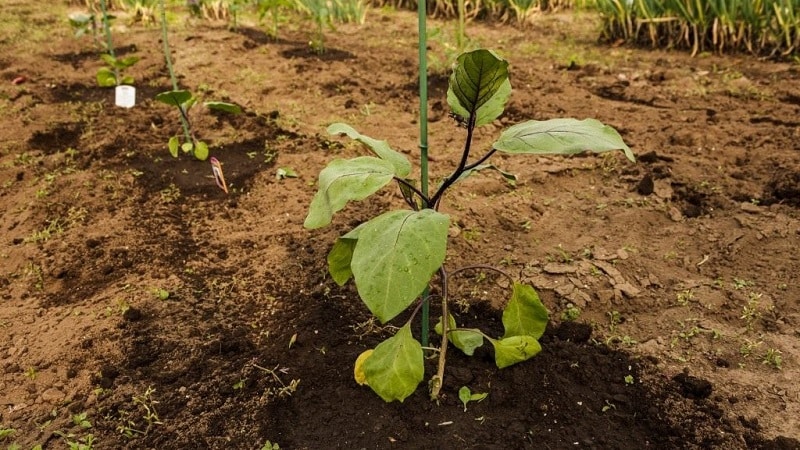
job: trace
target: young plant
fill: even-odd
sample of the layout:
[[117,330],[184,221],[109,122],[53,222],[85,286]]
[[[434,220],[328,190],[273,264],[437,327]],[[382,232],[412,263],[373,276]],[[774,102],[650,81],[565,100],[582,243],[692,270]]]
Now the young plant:
[[109,87],[121,85],[131,85],[135,82],[132,76],[122,76],[121,71],[132,66],[141,59],[137,56],[130,56],[122,58],[117,58],[114,49],[110,24],[110,20],[114,18],[108,14],[105,0],[100,0],[100,4],[102,16],[102,21],[106,37],[107,45],[107,53],[100,56],[107,65],[106,67],[101,67],[98,71],[96,77],[98,85],[102,87]]
[[332,12],[328,6],[333,3],[325,0],[299,0],[298,6],[312,19],[315,25],[315,32],[308,45],[317,53],[321,54],[325,52],[324,32],[325,28],[334,29]]
[[[169,153],[174,157],[178,157],[179,150],[192,155],[199,160],[204,161],[209,157],[208,145],[196,137],[192,129],[188,114],[192,106],[197,102],[197,98],[189,90],[179,90],[171,58],[171,53],[168,41],[168,31],[164,0],[160,0],[162,39],[165,58],[173,89],[156,95],[155,99],[165,104],[174,106],[178,109],[183,132],[183,143],[178,135],[172,136],[168,142]],[[231,103],[210,101],[203,104],[210,109],[235,114],[241,113],[241,109],[238,105]]]
[[393,181],[397,182],[408,209],[390,211],[368,220],[337,239],[327,257],[331,278],[341,286],[353,277],[359,294],[366,306],[382,323],[386,323],[416,304],[409,318],[396,334],[360,356],[354,370],[357,380],[367,385],[386,401],[403,400],[414,392],[424,377],[424,354],[422,345],[412,334],[411,325],[421,304],[418,299],[437,273],[442,314],[435,329],[443,337],[438,354],[438,370],[429,383],[431,398],[437,399],[442,385],[448,342],[469,356],[487,340],[493,346],[496,365],[502,368],[530,359],[541,350],[538,340],[543,333],[548,319],[548,313],[533,287],[512,280],[510,298],[502,313],[504,335],[494,338],[477,329],[459,327],[453,315],[448,313],[448,278],[468,268],[451,270],[444,265],[451,217],[439,211],[444,194],[458,182],[477,171],[496,168],[486,162],[496,151],[511,154],[573,154],[585,151],[602,152],[621,149],[632,162],[634,155],[615,130],[595,120],[558,119],[526,122],[507,128],[487,151],[475,157],[472,142],[476,128],[491,123],[501,115],[511,92],[507,62],[488,50],[481,49],[460,55],[449,81],[447,100],[458,122],[467,132],[461,157],[452,173],[429,196],[410,178],[411,164],[402,154],[390,148],[387,142],[362,135],[346,124],[336,123],[327,128],[331,135],[343,134],[366,145],[375,155],[333,160],[319,175],[319,189],[312,201],[304,225],[311,230],[331,224],[332,216],[352,200],[363,200]]

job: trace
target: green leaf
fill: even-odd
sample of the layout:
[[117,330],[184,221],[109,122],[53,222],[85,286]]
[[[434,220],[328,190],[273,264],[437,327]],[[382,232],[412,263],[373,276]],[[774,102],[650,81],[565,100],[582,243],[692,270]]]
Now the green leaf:
[[158,101],[170,105],[178,107],[182,107],[185,103],[192,99],[192,95],[190,91],[184,90],[171,90],[173,91],[168,91],[157,94],[155,98]]
[[276,172],[276,178],[279,180],[289,178],[297,178],[298,176],[297,172],[293,169],[289,167],[279,167]]
[[447,101],[454,113],[467,120],[474,114],[476,121],[475,125],[479,126],[491,122],[501,114],[511,92],[511,87],[508,77],[508,63],[489,50],[479,49],[459,56],[457,66],[450,78],[447,97]]
[[488,393],[472,393],[468,386],[462,386],[459,390],[459,398],[464,406],[464,412],[468,411],[467,410],[467,404],[472,401],[476,401],[479,402],[485,399],[488,395]]
[[502,319],[505,330],[505,338],[513,336],[530,336],[537,339],[544,333],[548,320],[548,312],[542,303],[536,291],[531,286],[514,282],[512,296],[505,308],[503,312]]
[[327,132],[332,135],[345,135],[364,144],[372,150],[377,156],[393,165],[395,170],[394,175],[400,178],[405,178],[411,171],[411,165],[407,158],[400,153],[390,148],[386,140],[377,140],[359,133],[354,129],[348,125],[343,123],[334,123],[327,128]]
[[103,87],[109,87],[116,86],[117,84],[116,76],[112,70],[106,67],[102,67],[97,71],[96,78],[98,86]]
[[180,145],[178,136],[172,136],[169,140],[168,145],[169,151],[171,155],[175,158],[179,157],[178,156],[178,150]]
[[516,186],[517,176],[509,172],[503,170],[494,165],[490,164],[481,164],[463,172],[459,177],[457,181],[460,181],[468,177],[474,173],[484,170],[494,170],[501,174],[508,184],[512,186]]
[[328,225],[331,221],[333,214],[344,208],[347,202],[353,200],[361,200],[371,195],[387,184],[393,179],[394,169],[391,163],[378,158],[366,156],[347,160],[338,159],[331,162],[319,175],[319,189],[312,200],[304,225],[306,228],[313,229]]
[[195,158],[201,161],[205,161],[209,155],[209,151],[208,147],[206,143],[202,141],[197,141],[194,150],[194,154]]
[[100,58],[107,64],[112,67],[114,67],[117,61],[117,59],[111,55],[106,53],[100,54]]
[[422,347],[418,341],[412,337],[410,324],[406,324],[392,337],[379,344],[371,355],[364,361],[363,368],[367,383],[384,401],[389,402],[396,400],[402,401],[414,392],[424,376],[424,360]]
[[194,148],[194,145],[190,142],[186,142],[182,144],[181,145],[181,150],[185,153],[191,153]]
[[357,227],[346,234],[337,239],[327,257],[329,272],[332,278],[339,286],[343,286],[352,276],[351,264],[353,253],[358,237],[360,231],[364,224]]
[[[454,317],[450,314],[448,314],[448,340],[457,348],[467,355],[472,357],[475,349],[483,345],[483,335],[477,331],[471,330],[463,330],[449,331],[456,329],[457,325]],[[434,328],[436,333],[440,335],[443,333],[441,317]]]
[[210,101],[203,104],[211,110],[215,110],[233,114],[239,114],[242,112],[242,108],[239,105],[231,103],[215,101]]
[[505,130],[497,141],[493,144],[493,148],[499,151],[514,154],[560,154],[564,155],[580,153],[586,151],[598,153],[614,150],[622,150],[628,159],[635,162],[635,158],[632,151],[624,142],[616,130],[594,119],[579,120],[567,118],[542,121],[530,121],[515,125]]
[[124,76],[121,81],[120,84],[125,85],[133,85],[134,83],[134,78],[131,76]]
[[490,339],[495,351],[495,359],[497,367],[501,369],[526,360],[536,355],[541,351],[541,347],[537,339],[532,336],[521,335],[509,337],[499,340]]
[[444,261],[446,250],[449,222],[448,216],[430,209],[419,211],[404,210],[387,212],[365,223],[359,233],[358,241],[353,252],[351,267],[360,296],[369,309],[383,324],[407,308],[428,284],[432,276],[441,266]]
[[130,56],[122,58],[116,60],[115,67],[122,69],[128,68],[132,66],[141,59],[137,56]]

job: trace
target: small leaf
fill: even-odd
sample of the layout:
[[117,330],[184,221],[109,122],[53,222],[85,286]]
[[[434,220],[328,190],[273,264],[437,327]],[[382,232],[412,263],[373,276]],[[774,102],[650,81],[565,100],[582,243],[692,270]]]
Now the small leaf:
[[97,70],[96,78],[98,86],[103,87],[111,87],[117,85],[117,80],[115,75],[113,71],[107,67],[103,67]]
[[505,329],[505,333],[504,337],[519,336],[525,335],[538,339],[544,333],[548,320],[548,312],[542,303],[536,291],[531,286],[514,282],[512,296],[505,308],[502,317],[502,321]]
[[297,178],[298,176],[297,172],[293,169],[288,167],[282,167],[277,169],[276,174],[276,178],[280,180],[282,179],[289,178]]
[[376,192],[392,180],[394,171],[393,166],[388,162],[378,158],[365,156],[348,160],[336,159],[320,172],[319,179],[319,189],[312,200],[304,224],[305,228],[314,229],[328,225],[331,221],[333,214],[342,209],[351,200],[361,200]]
[[616,150],[622,150],[630,161],[635,162],[635,158],[632,151],[624,142],[616,130],[594,119],[579,120],[567,118],[542,121],[530,121],[515,125],[505,130],[497,141],[493,144],[493,148],[499,151],[514,154],[560,154],[564,155],[580,153],[586,151],[598,153]]
[[128,68],[132,66],[141,59],[137,56],[129,56],[116,60],[116,68],[123,69]]
[[422,347],[418,341],[412,337],[410,324],[406,324],[392,337],[379,344],[374,351],[364,362],[364,372],[367,383],[384,401],[389,402],[396,400],[402,401],[414,392],[424,376],[424,359]]
[[472,393],[470,389],[466,386],[462,386],[459,390],[459,398],[464,406],[464,412],[468,411],[467,410],[467,404],[472,401],[476,401],[479,402],[485,399],[488,395],[488,393]]
[[[472,357],[475,349],[483,345],[483,335],[477,331],[471,330],[455,330],[457,326],[455,319],[451,314],[448,314],[448,340],[457,348],[467,355]],[[442,334],[442,322],[441,317],[434,328],[436,333],[440,335]]]
[[541,351],[541,346],[535,337],[522,335],[524,336],[514,336],[498,340],[491,339],[490,341],[494,347],[495,353],[495,359],[497,367],[501,369],[526,360],[536,355]]
[[428,284],[432,276],[441,266],[445,258],[450,217],[430,209],[419,211],[400,210],[387,212],[365,223],[359,233],[358,240],[352,255],[351,267],[360,297],[375,316],[383,323],[388,321],[407,308],[421,293]]
[[354,378],[356,382],[360,385],[364,385],[368,384],[366,379],[366,375],[364,371],[364,362],[371,356],[374,351],[373,349],[368,349],[360,354],[357,359],[354,365]]
[[459,56],[457,65],[450,78],[447,97],[448,104],[456,114],[467,120],[474,114],[476,121],[475,125],[479,126],[491,122],[502,114],[505,105],[511,92],[511,86],[508,80],[508,63],[489,50],[479,49]]
[[178,136],[173,136],[168,140],[168,145],[169,151],[172,156],[176,158],[178,157],[178,150],[180,145]]
[[117,60],[116,58],[109,54],[105,53],[104,53],[100,55],[100,58],[107,64],[112,67],[116,64]]
[[182,144],[181,145],[181,150],[185,153],[190,153],[194,149],[194,145],[190,142],[186,142]]
[[332,135],[336,135],[343,134],[366,145],[380,158],[391,163],[394,168],[394,175],[400,178],[405,178],[411,172],[411,165],[407,158],[400,153],[390,148],[388,144],[385,140],[377,140],[359,133],[347,124],[339,123],[334,123],[327,128],[327,132]]
[[242,112],[242,108],[239,105],[231,103],[215,101],[204,102],[205,106],[212,110],[220,111],[233,114],[239,114]]
[[202,141],[197,141],[195,146],[194,153],[195,158],[201,161],[205,161],[209,155],[209,151],[208,147],[206,143]]
[[124,76],[121,81],[120,84],[125,85],[133,85],[135,80],[134,79],[132,76]]
[[358,234],[363,224],[357,227],[346,234],[337,239],[327,257],[329,272],[332,278],[339,286],[343,286],[352,276],[351,264],[353,252],[358,238]]
[[191,92],[186,90],[171,90],[173,91],[168,91],[157,94],[155,98],[158,101],[172,106],[181,107],[192,98]]
[[504,171],[496,166],[491,164],[481,164],[463,172],[459,177],[457,181],[460,181],[468,177],[474,173],[484,170],[494,170],[501,174],[501,175],[509,185],[516,186],[517,176],[509,172]]

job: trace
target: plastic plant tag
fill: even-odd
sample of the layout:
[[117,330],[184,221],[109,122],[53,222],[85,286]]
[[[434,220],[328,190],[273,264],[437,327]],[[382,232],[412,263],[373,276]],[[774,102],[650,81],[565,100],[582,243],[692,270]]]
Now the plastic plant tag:
[[136,91],[135,87],[127,85],[118,85],[115,89],[115,102],[116,106],[127,108],[132,108],[135,104]]
[[227,194],[228,190],[224,177],[221,164],[215,157],[211,157],[210,162],[212,167],[212,171],[217,185]]

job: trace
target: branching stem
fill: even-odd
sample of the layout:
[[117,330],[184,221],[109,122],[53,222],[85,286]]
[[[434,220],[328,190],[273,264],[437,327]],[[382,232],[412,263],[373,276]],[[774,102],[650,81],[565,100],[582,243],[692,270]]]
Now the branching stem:
[[[171,58],[171,53],[168,41],[168,32],[165,8],[165,0],[160,0],[161,26],[163,46],[166,63],[170,77],[171,83],[174,91],[178,91],[178,85]],[[180,119],[186,141],[194,144],[193,136],[190,130],[190,125],[184,107],[179,105],[179,107],[181,114]]]
[[444,193],[466,170],[472,142],[474,130],[476,126],[476,115],[473,111],[470,115],[467,125],[467,136],[464,149],[461,160],[458,166],[455,170],[442,184],[431,199],[430,206],[435,209],[438,209],[438,205],[441,198]]

